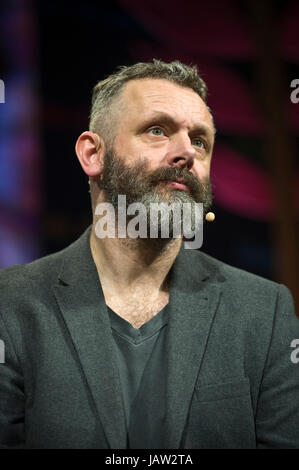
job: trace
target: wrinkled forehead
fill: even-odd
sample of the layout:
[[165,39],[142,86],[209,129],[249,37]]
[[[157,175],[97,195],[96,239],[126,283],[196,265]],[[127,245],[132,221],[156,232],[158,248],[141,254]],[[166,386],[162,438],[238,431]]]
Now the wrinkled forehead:
[[121,95],[122,109],[126,115],[135,118],[143,117],[148,114],[153,113],[166,112],[179,122],[186,123],[195,126],[199,124],[204,123],[214,130],[214,127],[209,109],[202,99],[193,89],[181,86],[164,79],[140,79],[129,81],[123,88]]

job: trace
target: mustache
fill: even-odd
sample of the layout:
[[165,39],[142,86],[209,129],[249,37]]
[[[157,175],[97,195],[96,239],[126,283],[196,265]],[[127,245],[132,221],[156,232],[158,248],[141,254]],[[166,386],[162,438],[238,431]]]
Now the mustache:
[[184,167],[162,167],[154,170],[150,170],[148,161],[142,159],[134,165],[126,164],[118,158],[118,157],[114,152],[108,151],[105,157],[104,164],[104,176],[108,177],[117,173],[118,177],[118,181],[130,177],[133,179],[141,175],[146,183],[150,186],[155,186],[158,182],[169,181],[179,179],[191,189],[198,190],[202,183],[197,177]]
[[200,180],[188,170],[178,167],[168,167],[164,168],[160,168],[152,171],[149,178],[151,184],[156,184],[160,182],[167,181],[171,181],[179,179],[183,183],[191,187],[200,185]]
[[209,182],[208,179],[202,181],[198,179],[195,175],[185,168],[179,167],[166,167],[164,168],[159,168],[151,172],[149,176],[149,184],[152,186],[156,186],[159,182],[180,180],[180,182],[184,184],[189,188],[190,193],[196,200],[201,199],[209,186]]

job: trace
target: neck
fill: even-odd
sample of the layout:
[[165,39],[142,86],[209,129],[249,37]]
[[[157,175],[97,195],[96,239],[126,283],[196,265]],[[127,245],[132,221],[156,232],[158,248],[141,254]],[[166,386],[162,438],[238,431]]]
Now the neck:
[[169,279],[168,275],[181,247],[182,239],[140,239],[118,238],[98,238],[95,233],[95,224],[94,222],[91,234],[90,243],[92,255],[97,268],[103,291],[109,296],[115,293],[120,296],[125,295],[132,290],[145,289],[154,292],[169,290]]

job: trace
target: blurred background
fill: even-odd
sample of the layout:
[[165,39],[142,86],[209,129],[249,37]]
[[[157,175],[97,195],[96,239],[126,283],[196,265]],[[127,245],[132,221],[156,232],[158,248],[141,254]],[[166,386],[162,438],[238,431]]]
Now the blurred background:
[[299,103],[291,102],[291,92],[299,102],[299,94],[291,86],[292,80],[299,79],[299,1],[241,0],[162,0],[110,0],[106,3],[92,0],[72,1],[0,0],[0,78],[5,86],[0,104],[0,267],[27,262],[62,249],[78,237],[92,221],[87,181],[73,149],[78,135],[87,129],[92,87],[119,66],[157,58],[167,61],[178,59],[188,64],[196,64],[209,89],[209,103],[215,118],[217,135],[212,167],[215,222],[205,225],[202,250],[227,263],[287,285],[292,291],[299,311],[299,226],[299,176],[298,153],[299,131]]

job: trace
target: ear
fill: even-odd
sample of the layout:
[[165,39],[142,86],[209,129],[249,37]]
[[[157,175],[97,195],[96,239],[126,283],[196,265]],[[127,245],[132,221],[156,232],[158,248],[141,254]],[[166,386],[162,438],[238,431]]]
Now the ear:
[[103,164],[105,152],[105,145],[103,139],[97,134],[90,131],[84,131],[79,137],[76,143],[75,149],[76,153],[84,172],[91,177],[100,175],[103,169]]

